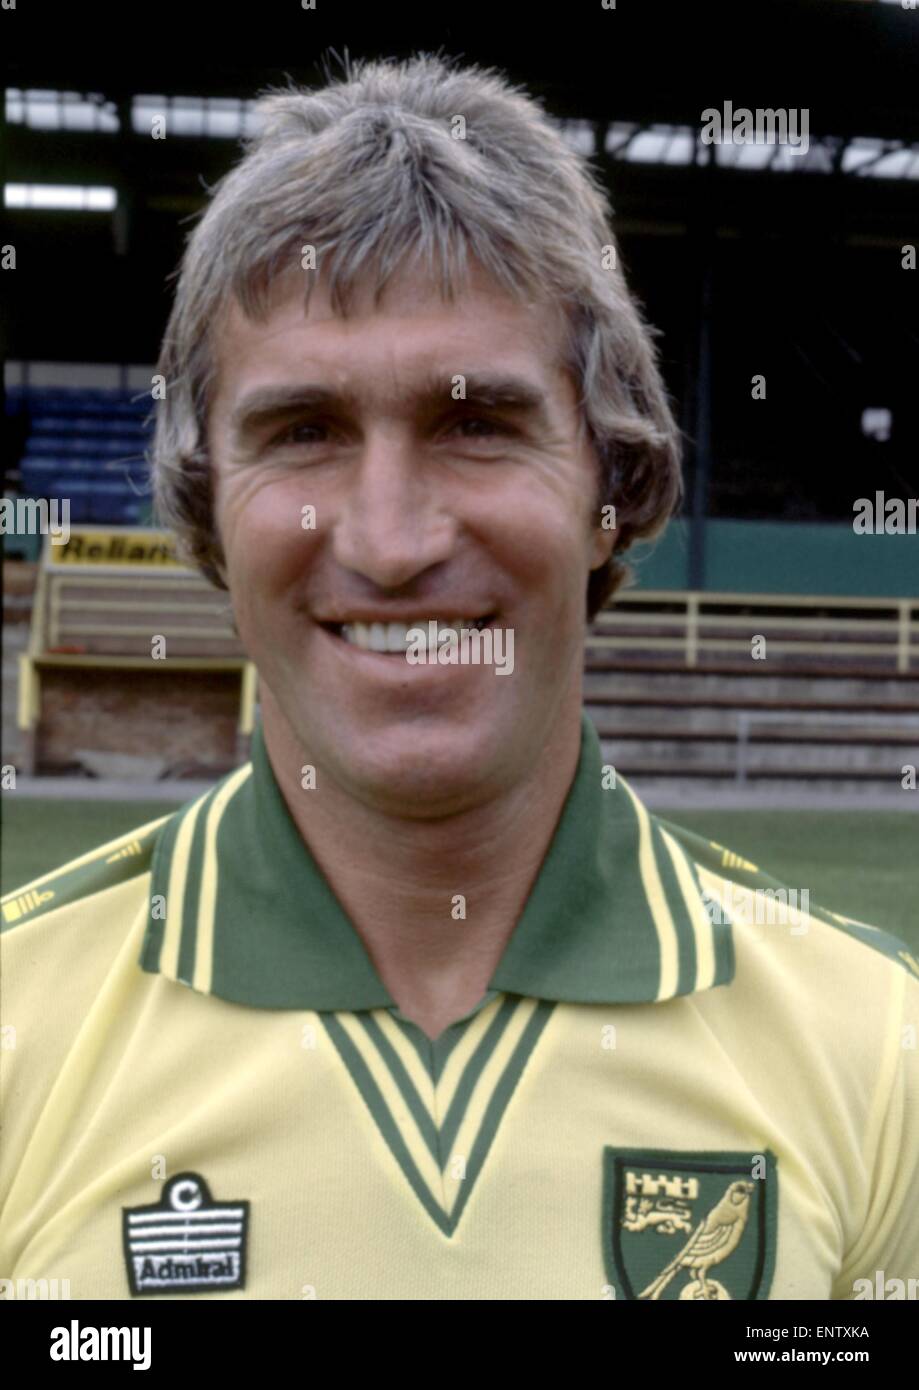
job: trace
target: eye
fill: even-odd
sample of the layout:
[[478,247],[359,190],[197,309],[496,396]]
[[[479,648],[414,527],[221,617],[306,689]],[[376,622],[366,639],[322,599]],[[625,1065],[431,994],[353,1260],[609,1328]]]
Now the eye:
[[[324,439],[327,434],[327,425],[315,422],[305,422],[301,421],[287,427],[271,441],[271,446],[275,447],[287,444],[311,444],[323,441],[316,436],[316,432]],[[314,432],[314,437],[307,437],[310,431]]]
[[468,417],[459,421],[456,428],[466,431],[470,431],[467,437],[474,438],[486,438],[492,434],[510,434],[510,429],[502,422],[485,417]]

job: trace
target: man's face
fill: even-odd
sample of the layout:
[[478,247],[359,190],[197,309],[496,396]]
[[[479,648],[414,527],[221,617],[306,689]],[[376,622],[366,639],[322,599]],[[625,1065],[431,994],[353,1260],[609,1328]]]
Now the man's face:
[[[238,629],[263,683],[265,719],[282,717],[306,761],[363,803],[417,818],[464,809],[530,775],[558,720],[578,717],[587,574],[610,555],[613,534],[596,528],[596,455],[579,435],[575,387],[558,364],[562,319],[543,305],[517,303],[479,273],[467,294],[446,305],[433,287],[404,276],[392,283],[378,309],[366,294],[346,319],[334,315],[321,281],[304,315],[302,282],[278,282],[267,322],[254,324],[232,303],[216,334],[219,373],[207,431],[214,470],[216,517]],[[366,650],[349,639],[374,622],[427,627],[429,620],[482,619],[514,633],[513,673],[502,675],[490,664],[412,664],[402,655]],[[466,399],[457,399],[456,378],[464,377]]]

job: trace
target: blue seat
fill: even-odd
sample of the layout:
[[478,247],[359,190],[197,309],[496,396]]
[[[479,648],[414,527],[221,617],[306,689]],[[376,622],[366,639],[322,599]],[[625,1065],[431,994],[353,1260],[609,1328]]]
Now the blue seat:
[[58,460],[51,458],[41,458],[37,459],[23,459],[20,471],[23,491],[38,496],[49,495],[53,489],[53,480],[58,476],[60,469]]
[[44,480],[55,477],[61,470],[61,459],[30,459],[26,456],[19,465],[19,473],[22,479],[22,486],[30,491],[39,487],[39,481],[44,485]]
[[117,524],[130,524],[136,521],[139,516],[144,499],[136,493],[129,483],[112,481],[98,482],[93,483],[92,504],[92,520]]
[[59,492],[56,488],[54,495],[69,502],[70,523],[75,524],[87,523],[96,519],[93,513],[92,500],[94,483],[90,480],[84,479],[63,479]]
[[[136,496],[149,488],[147,452],[151,444],[154,406],[148,392],[119,388],[93,389],[70,387],[18,387],[7,393],[7,411],[23,411],[31,425],[19,464],[23,485],[49,496],[71,485],[75,476],[123,485],[129,489],[123,499],[104,493],[93,504],[101,520],[134,520],[137,511]],[[85,497],[78,498],[82,519],[89,504]]]
[[33,416],[30,433],[32,437],[56,436],[112,438],[133,441],[148,439],[152,431],[140,418],[121,417],[110,419],[99,417],[66,417],[59,415]]

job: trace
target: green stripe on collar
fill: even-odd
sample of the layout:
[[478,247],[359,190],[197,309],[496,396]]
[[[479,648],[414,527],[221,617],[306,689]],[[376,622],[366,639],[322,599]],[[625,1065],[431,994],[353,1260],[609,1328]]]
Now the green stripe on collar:
[[731,931],[712,927],[693,868],[673,835],[668,840],[622,776],[605,774],[599,738],[587,715],[582,713],[582,741],[578,769],[554,837],[529,900],[491,983],[497,989],[555,1001],[590,1003],[648,1002],[687,994],[733,978]]
[[[252,762],[223,780],[206,797],[170,817],[159,836],[152,868],[151,917],[141,957],[142,967],[230,1001],[261,1008],[359,1011],[395,1007],[359,936],[296,827],[271,768],[260,724],[253,736]],[[607,1003],[651,1002],[722,984],[734,977],[730,926],[712,926],[694,869],[677,829],[651,816],[623,778],[605,778],[600,743],[591,721],[582,712],[580,756],[577,771],[534,888],[488,988],[493,991],[560,1002]]]

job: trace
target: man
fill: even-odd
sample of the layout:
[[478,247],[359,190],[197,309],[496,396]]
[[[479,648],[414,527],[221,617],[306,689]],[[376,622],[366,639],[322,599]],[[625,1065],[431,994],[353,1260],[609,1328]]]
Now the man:
[[260,673],[261,715],[250,762],[189,807],[76,861],[7,899],[6,1012],[21,1038],[9,1058],[0,1273],[11,1278],[69,1279],[72,1298],[844,1299],[917,1274],[917,1060],[907,1041],[919,1018],[919,964],[890,936],[818,909],[763,923],[755,905],[781,891],[751,863],[654,817],[610,767],[581,708],[584,625],[623,578],[622,551],[660,529],[678,499],[677,439],[649,337],[616,266],[607,207],[591,176],[535,105],[494,76],[423,57],[403,65],[371,64],[322,90],[265,98],[258,139],[218,188],[187,249],[159,369],[168,384],[154,446],[159,507],[203,570],[229,593],[239,631]]

